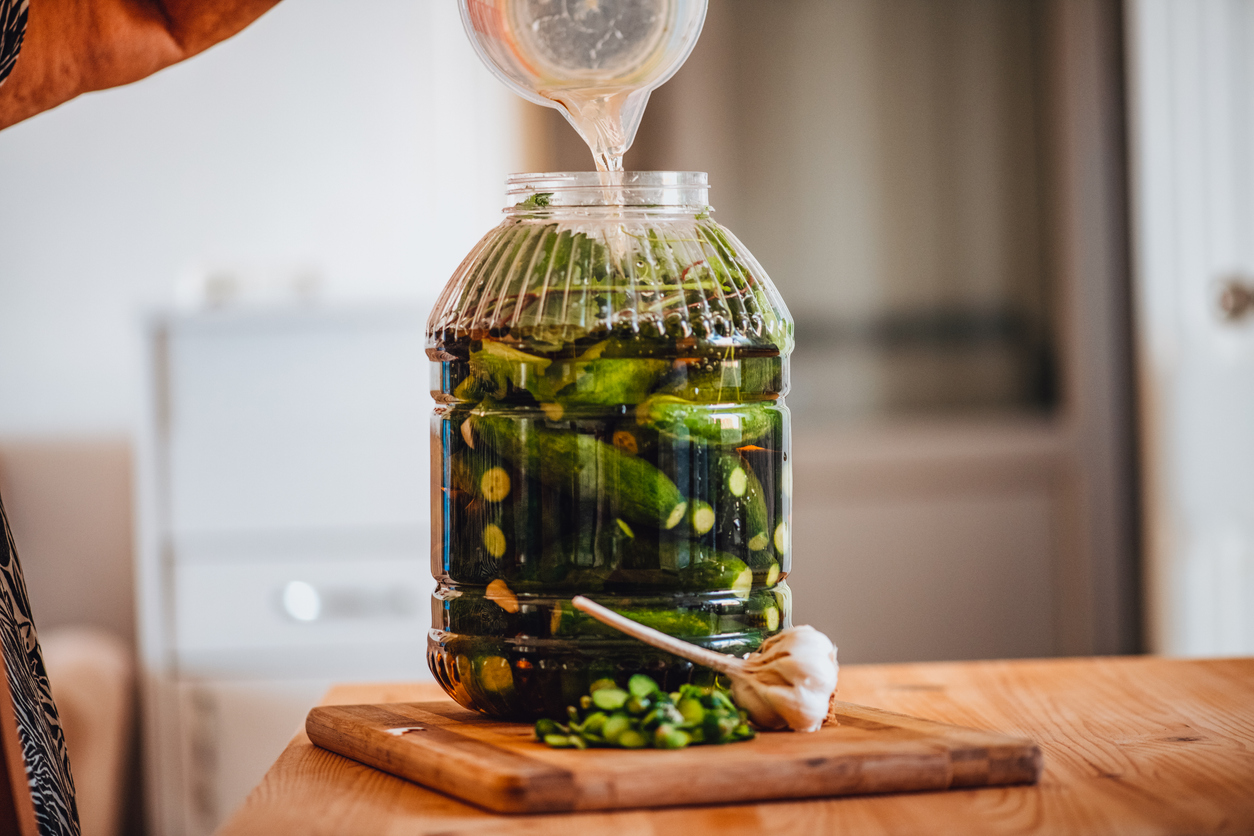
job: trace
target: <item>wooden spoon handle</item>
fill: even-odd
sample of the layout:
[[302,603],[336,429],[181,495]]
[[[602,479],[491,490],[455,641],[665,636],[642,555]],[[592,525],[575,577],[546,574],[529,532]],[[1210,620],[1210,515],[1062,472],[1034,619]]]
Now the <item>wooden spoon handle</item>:
[[737,657],[706,649],[666,634],[625,617],[583,596],[577,596],[572,599],[573,606],[602,622],[624,633],[650,645],[727,675],[740,674],[745,662]]

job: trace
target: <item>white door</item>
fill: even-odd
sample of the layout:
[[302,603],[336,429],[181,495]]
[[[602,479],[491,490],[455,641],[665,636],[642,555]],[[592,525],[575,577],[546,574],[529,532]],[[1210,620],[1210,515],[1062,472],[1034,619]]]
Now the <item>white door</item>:
[[1147,635],[1152,651],[1183,655],[1254,654],[1254,294],[1254,155],[1254,0],[1129,0],[1127,20],[1133,189],[1134,253],[1145,492]]

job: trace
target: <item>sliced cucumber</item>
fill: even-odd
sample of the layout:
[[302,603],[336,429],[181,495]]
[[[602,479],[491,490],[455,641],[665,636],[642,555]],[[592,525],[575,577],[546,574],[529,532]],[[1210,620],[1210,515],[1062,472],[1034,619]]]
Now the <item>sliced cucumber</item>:
[[689,514],[691,527],[697,536],[702,536],[709,532],[714,526],[716,521],[716,513],[710,504],[701,500],[692,500]]
[[494,523],[489,523],[483,527],[482,538],[483,546],[492,557],[500,559],[505,553],[508,546],[506,535],[500,527]]
[[506,469],[499,464],[499,457],[494,456],[489,450],[464,449],[454,454],[450,460],[451,487],[468,495],[480,497],[488,502],[495,503],[501,502],[509,496],[512,484],[511,476]]
[[773,540],[776,549],[782,555],[788,551],[789,545],[788,535],[789,533],[786,521],[781,521],[776,527]]
[[505,658],[498,656],[486,656],[479,663],[479,682],[484,689],[495,694],[506,694],[513,690],[514,684],[510,664]]
[[774,586],[778,581],[781,574],[781,570],[780,565],[776,562],[772,561],[769,565],[765,573],[764,581],[764,585],[768,587]]
[[511,480],[509,474],[504,468],[498,466],[486,469],[479,480],[480,492],[484,499],[490,502],[501,502],[509,495],[511,488]]

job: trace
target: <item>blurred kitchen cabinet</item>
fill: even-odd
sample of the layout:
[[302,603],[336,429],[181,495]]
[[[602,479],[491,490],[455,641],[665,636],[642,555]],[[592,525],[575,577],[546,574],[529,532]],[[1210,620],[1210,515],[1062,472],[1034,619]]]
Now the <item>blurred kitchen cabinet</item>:
[[1057,655],[1060,641],[1055,625],[1060,602],[1054,557],[1064,548],[1066,492],[1072,476],[1067,472],[1065,444],[1049,420],[1028,421],[929,421],[914,425],[871,426],[824,434],[811,428],[794,432],[794,600],[796,621],[813,624],[836,638],[845,662],[891,662],[915,659],[996,658]]
[[[794,417],[794,587],[797,619],[830,631],[850,662],[1130,652],[1139,645],[1123,119],[1121,3],[1114,0],[715,0],[696,49],[682,71],[652,96],[628,168],[709,170],[714,212],[761,259],[798,322],[789,401]],[[588,168],[591,157],[559,116],[536,112],[533,167]]]
[[430,620],[428,461],[428,366],[424,351],[425,312],[415,307],[320,308],[312,306],[174,314],[155,318],[148,333],[151,392],[150,422],[140,444],[139,629],[144,682],[147,785],[154,833],[193,836],[210,833],[259,780],[331,680],[426,679],[425,646]]
[[1141,394],[1149,648],[1172,655],[1216,656],[1254,654],[1254,94],[1254,3],[1249,0],[1130,0],[1128,14],[1130,133],[1132,152],[1137,355]]

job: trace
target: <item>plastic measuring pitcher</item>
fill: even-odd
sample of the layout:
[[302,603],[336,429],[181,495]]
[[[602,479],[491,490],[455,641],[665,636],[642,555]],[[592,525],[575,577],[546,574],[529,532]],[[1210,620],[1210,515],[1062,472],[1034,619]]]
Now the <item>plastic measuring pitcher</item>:
[[709,0],[459,0],[464,26],[481,59],[507,85],[531,101],[559,109],[588,143],[601,170],[621,170],[621,158],[633,141],[651,91],[670,79],[692,52],[704,22]]

